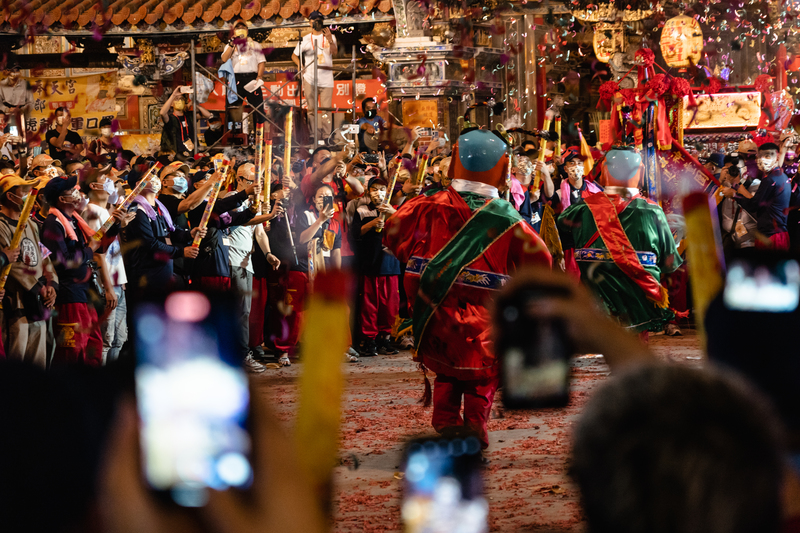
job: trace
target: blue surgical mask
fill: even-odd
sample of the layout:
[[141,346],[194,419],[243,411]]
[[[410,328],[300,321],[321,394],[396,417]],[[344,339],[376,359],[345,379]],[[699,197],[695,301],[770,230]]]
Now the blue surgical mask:
[[184,177],[174,177],[173,180],[172,188],[176,193],[181,194],[185,193],[188,189],[188,180]]

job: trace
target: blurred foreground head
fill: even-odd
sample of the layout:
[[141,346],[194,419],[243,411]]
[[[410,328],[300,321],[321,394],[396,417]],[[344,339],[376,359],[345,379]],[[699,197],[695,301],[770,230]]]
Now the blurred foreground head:
[[780,426],[769,405],[757,392],[734,375],[715,370],[696,370],[672,366],[643,366],[612,379],[593,395],[582,415],[574,434],[572,474],[580,489],[590,533],[717,533],[774,532],[780,530],[783,453]]

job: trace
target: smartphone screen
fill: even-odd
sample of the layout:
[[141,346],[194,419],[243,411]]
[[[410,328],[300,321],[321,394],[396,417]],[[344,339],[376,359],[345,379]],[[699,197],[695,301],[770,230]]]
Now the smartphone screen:
[[488,531],[488,504],[483,493],[481,446],[476,436],[466,436],[461,438],[418,439],[410,442],[405,451],[404,464],[404,495],[401,510],[401,515],[408,533],[482,533]]
[[177,504],[188,507],[203,506],[207,500],[207,489],[223,490],[232,487],[245,488],[252,482],[252,471],[250,459],[251,440],[247,429],[249,406],[248,380],[235,351],[237,327],[234,306],[227,298],[215,296],[213,305],[207,295],[197,292],[174,292],[161,302],[144,302],[135,309],[136,352],[137,360],[135,373],[137,404],[139,413],[143,474],[148,485],[154,490],[169,494]]
[[723,299],[725,306],[732,310],[756,312],[787,313],[797,309],[800,298],[800,266],[795,259],[761,260],[734,259],[730,264],[726,278]]
[[510,408],[527,408],[565,406],[569,398],[570,358],[574,352],[563,323],[559,320],[544,320],[531,318],[526,311],[527,306],[538,299],[555,296],[550,289],[546,291],[528,287],[499,302],[499,321],[495,349],[500,358],[504,405]]
[[13,136],[19,136],[17,127],[12,125],[12,126],[9,127],[9,134]]

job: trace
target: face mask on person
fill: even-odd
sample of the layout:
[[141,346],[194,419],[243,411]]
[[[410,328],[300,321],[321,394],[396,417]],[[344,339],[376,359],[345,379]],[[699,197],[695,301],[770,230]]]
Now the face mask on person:
[[777,156],[759,156],[756,161],[758,169],[763,172],[770,172],[775,166],[777,162]]
[[60,199],[62,203],[74,205],[77,209],[82,199],[82,197],[77,189],[72,189],[62,195]]
[[244,28],[237,28],[234,32],[234,36],[242,39],[246,38],[248,34],[248,30]]
[[62,115],[63,116],[58,116],[56,119],[56,121],[58,125],[62,125],[64,123],[65,119],[66,118]]
[[104,127],[100,129],[100,132],[103,137],[107,138],[111,137],[112,133],[112,131],[110,127]]
[[215,131],[219,130],[221,128],[222,124],[220,123],[210,123],[209,125],[209,129]]
[[159,178],[153,177],[150,182],[145,188],[145,192],[149,192],[157,194],[161,191],[161,182]]
[[24,205],[29,197],[30,193],[26,194],[22,196],[19,196],[13,193],[9,192],[7,195],[8,199],[14,204],[21,210]]
[[584,169],[582,165],[572,165],[567,170],[567,175],[571,180],[576,181],[582,178],[584,174]]
[[384,200],[386,196],[386,191],[379,189],[373,189],[371,188],[369,192],[371,201],[376,205],[381,204]]
[[181,194],[185,193],[188,189],[188,180],[184,176],[180,175],[175,175],[172,180],[173,180],[172,188],[175,193]]
[[174,102],[173,108],[176,111],[182,112],[185,108],[186,105],[183,99],[179,99]]
[[375,117],[377,114],[376,110],[372,109],[365,111],[365,117],[370,119]]

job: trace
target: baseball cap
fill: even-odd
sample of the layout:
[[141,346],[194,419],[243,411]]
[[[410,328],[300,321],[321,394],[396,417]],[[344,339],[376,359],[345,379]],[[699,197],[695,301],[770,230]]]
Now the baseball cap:
[[15,174],[7,174],[0,177],[0,194],[4,194],[14,187],[21,186],[28,186],[35,187],[39,184],[39,180],[27,180]]
[[324,19],[324,16],[317,10],[313,10],[308,16],[308,20],[320,19]]
[[163,180],[164,179],[171,174],[179,172],[183,172],[185,176],[189,176],[189,166],[185,163],[178,161],[176,161],[164,166],[159,175],[159,178]]
[[252,163],[246,163],[239,166],[236,174],[237,178],[241,178],[247,175],[251,175],[254,176],[255,172],[255,165]]
[[50,166],[54,162],[53,158],[46,154],[39,154],[32,159],[30,167],[31,169]]
[[367,189],[369,189],[372,185],[376,184],[383,185],[388,187],[388,184],[386,180],[380,176],[376,176],[376,177],[371,178],[368,183]]
[[65,192],[74,188],[77,183],[77,176],[72,176],[70,177],[59,177],[51,179],[41,191],[48,203],[54,206],[57,202],[59,197],[64,195]]

